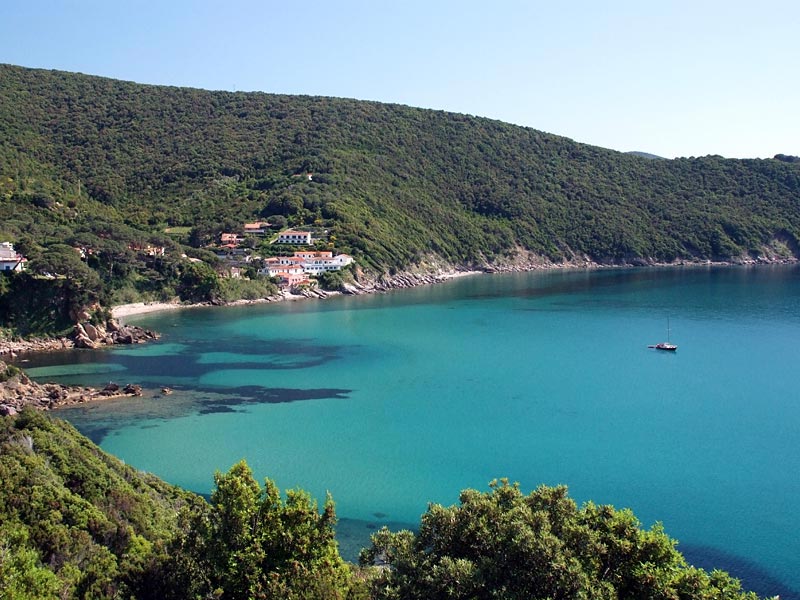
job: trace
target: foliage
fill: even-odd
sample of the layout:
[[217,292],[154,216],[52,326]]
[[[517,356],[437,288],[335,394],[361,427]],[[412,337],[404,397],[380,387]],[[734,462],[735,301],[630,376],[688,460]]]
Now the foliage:
[[220,287],[219,296],[222,301],[227,302],[231,302],[237,300],[254,300],[263,299],[278,293],[278,287],[265,277],[257,277],[252,279],[234,278],[225,278],[220,280]]
[[334,528],[336,520],[333,502],[329,496],[320,515],[316,504],[305,491],[289,490],[284,503],[277,487],[268,478],[262,490],[245,462],[241,461],[224,474],[216,473],[210,512],[189,519],[188,533],[176,541],[172,554],[180,559],[181,565],[173,569],[173,573],[194,573],[203,575],[184,579],[192,596],[200,597],[221,594],[223,598],[238,599],[278,598],[285,599],[331,599],[353,597],[362,586],[352,577],[350,568],[339,557]]
[[461,493],[459,506],[431,505],[423,516],[418,534],[407,531],[392,533],[384,528],[372,536],[372,546],[362,551],[361,562],[367,566],[379,559],[389,565],[374,582],[374,598],[411,600],[436,598],[493,599],[565,598],[634,599],[705,598],[755,600],[755,594],[742,592],[738,581],[719,571],[710,574],[687,565],[672,541],[658,525],[649,530],[642,530],[638,521],[630,511],[590,503],[579,509],[568,496],[565,487],[541,487],[527,496],[505,480],[492,483],[488,494],[469,489]]
[[341,291],[345,289],[345,278],[352,278],[352,275],[349,269],[348,270],[334,271],[325,271],[319,274],[316,278],[320,286],[324,290],[337,291]]
[[0,587],[9,598],[47,598],[52,597],[97,598],[122,597],[147,584],[151,565],[175,531],[175,511],[182,507],[196,505],[201,499],[166,484],[154,477],[140,473],[101,451],[67,424],[27,408],[15,418],[3,417],[0,421],[0,535]]

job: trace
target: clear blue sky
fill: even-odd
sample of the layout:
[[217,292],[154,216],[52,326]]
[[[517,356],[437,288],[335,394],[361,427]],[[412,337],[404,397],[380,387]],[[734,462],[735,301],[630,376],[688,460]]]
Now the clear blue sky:
[[439,0],[309,0],[302,2],[263,0],[144,0],[4,0],[0,6],[0,62],[32,67],[65,70],[140,82],[215,89],[334,96],[383,101],[490,117],[570,137],[576,140],[619,150],[643,150],[667,157],[718,154],[729,157],[770,157],[777,153],[800,155],[800,0],[587,1]]

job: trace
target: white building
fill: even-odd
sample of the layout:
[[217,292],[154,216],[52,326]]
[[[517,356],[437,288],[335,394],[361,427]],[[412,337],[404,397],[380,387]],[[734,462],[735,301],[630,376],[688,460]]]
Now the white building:
[[279,264],[273,259],[268,259],[267,263],[264,268],[259,269],[258,273],[265,276],[276,277],[280,279],[282,283],[291,287],[305,283],[309,283],[307,276],[302,267],[298,265],[293,265]]
[[0,271],[20,271],[24,270],[24,264],[28,260],[16,252],[12,244],[8,242],[2,242],[0,245]]
[[311,232],[297,231],[285,231],[280,233],[275,243],[283,244],[306,245],[312,245],[312,236]]
[[271,276],[275,276],[279,273],[289,272],[294,273],[300,272],[310,275],[317,275],[323,272],[340,270],[353,262],[353,258],[345,254],[334,255],[329,251],[305,251],[301,252],[295,252],[293,256],[284,256],[272,257],[265,259],[265,267],[259,270],[259,274]]
[[337,271],[352,263],[353,259],[349,255],[341,254],[333,256],[331,252],[322,251],[320,252],[294,252],[295,257],[303,259],[303,267],[306,273],[316,275],[328,271]]

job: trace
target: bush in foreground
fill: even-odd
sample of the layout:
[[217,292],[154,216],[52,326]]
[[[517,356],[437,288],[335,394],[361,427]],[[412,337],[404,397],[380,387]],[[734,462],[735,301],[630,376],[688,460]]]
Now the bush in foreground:
[[373,583],[373,597],[378,599],[405,600],[441,598],[478,600],[501,599],[676,599],[756,600],[756,594],[743,592],[738,581],[720,571],[709,573],[689,566],[659,525],[644,531],[632,512],[588,503],[580,509],[567,495],[566,487],[541,487],[525,497],[517,486],[504,481],[491,483],[488,493],[469,490],[462,492],[459,506],[431,505],[422,518],[419,533],[404,531],[393,533],[384,528],[373,535],[371,548],[361,551],[361,565],[387,564]]

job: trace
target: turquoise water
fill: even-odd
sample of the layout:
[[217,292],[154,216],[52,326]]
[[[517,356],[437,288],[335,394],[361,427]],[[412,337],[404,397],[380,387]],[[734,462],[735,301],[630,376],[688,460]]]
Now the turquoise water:
[[[800,538],[793,530],[800,517],[800,410],[796,376],[800,335],[800,269],[794,267],[694,268],[535,273],[466,277],[440,285],[380,295],[232,308],[198,309],[144,316],[135,321],[164,333],[161,342],[101,352],[64,353],[36,359],[29,371],[36,378],[98,385],[109,381],[175,388],[174,395],[114,402],[60,411],[60,415],[126,462],[190,489],[208,494],[214,473],[245,457],[259,478],[269,475],[281,488],[304,487],[321,500],[329,489],[337,504],[343,546],[350,555],[380,523],[415,525],[429,501],[452,504],[465,486],[485,490],[490,479],[507,477],[529,490],[540,484],[567,484],[574,499],[632,508],[646,527],[660,520],[694,565],[727,569],[756,591],[797,598],[800,587]],[[646,347],[665,338],[668,318],[677,353],[661,353]]]

